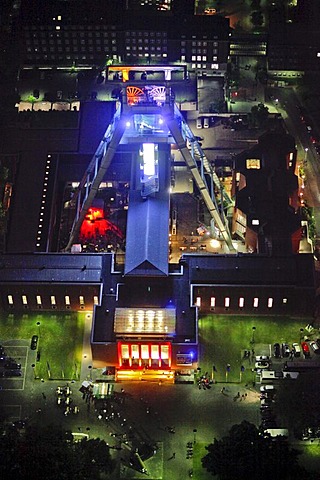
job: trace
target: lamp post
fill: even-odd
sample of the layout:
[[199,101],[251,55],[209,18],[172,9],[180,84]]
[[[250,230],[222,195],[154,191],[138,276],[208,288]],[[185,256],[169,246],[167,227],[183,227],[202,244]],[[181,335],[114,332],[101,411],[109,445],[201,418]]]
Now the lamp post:
[[255,334],[256,328],[254,325],[252,328],[252,338],[251,343],[254,344],[255,342]]
[[90,376],[90,380],[92,380],[92,367],[90,364],[88,367]]
[[194,438],[193,439],[193,443],[195,444],[196,443],[196,439],[197,429],[193,429]]
[[38,328],[38,335],[39,339],[38,337],[38,344],[40,341],[40,335],[41,333],[40,328],[41,322],[38,321],[36,324]]
[[305,151],[304,161],[303,162],[305,167],[307,164],[307,157],[309,149],[307,147],[303,150]]
[[31,366],[33,370],[34,378],[34,379],[38,378],[36,376],[35,368],[35,365],[34,362]]
[[302,328],[300,328],[300,343],[301,343],[303,336],[304,329]]

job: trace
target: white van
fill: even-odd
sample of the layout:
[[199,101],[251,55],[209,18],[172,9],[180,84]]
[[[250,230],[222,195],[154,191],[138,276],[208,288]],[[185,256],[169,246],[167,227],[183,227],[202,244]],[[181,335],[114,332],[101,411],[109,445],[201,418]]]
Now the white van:
[[266,370],[262,370],[261,373],[261,382],[264,383],[271,383],[275,380],[282,378],[283,376],[282,372],[278,372]]
[[271,384],[267,385],[262,385],[260,388],[260,392],[262,393],[266,392],[270,392],[275,391],[275,386]]
[[202,127],[202,118],[200,117],[198,117],[196,121],[196,125],[197,129],[201,129]]
[[210,124],[210,119],[208,117],[204,117],[204,128],[209,128]]

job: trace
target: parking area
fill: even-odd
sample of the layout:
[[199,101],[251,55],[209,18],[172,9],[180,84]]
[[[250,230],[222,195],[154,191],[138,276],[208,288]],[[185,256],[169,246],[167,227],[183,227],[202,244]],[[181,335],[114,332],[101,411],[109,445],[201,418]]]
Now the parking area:
[[0,359],[0,384],[2,390],[24,390],[25,385],[26,369],[28,362],[28,354],[29,346],[27,345],[27,341],[21,340],[9,340],[2,343],[2,353]]

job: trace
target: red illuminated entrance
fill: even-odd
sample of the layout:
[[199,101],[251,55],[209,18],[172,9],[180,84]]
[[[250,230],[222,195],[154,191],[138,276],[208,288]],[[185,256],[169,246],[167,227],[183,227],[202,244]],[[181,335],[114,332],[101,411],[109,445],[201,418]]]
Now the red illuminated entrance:
[[137,342],[127,343],[118,342],[118,369],[154,369],[152,370],[160,369],[171,369],[171,342],[157,343],[154,342],[146,343]]

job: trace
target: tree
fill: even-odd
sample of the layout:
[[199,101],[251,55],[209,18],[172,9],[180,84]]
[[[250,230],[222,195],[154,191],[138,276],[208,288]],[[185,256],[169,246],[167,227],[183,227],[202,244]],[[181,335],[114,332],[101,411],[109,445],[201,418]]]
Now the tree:
[[74,442],[71,432],[63,430],[60,426],[52,426],[43,427],[36,425],[27,425],[22,432],[15,428],[4,430],[1,438],[0,461],[0,477],[9,480],[17,479],[22,480],[38,479],[55,480],[65,480],[69,479],[86,480],[99,480],[102,473],[109,474],[114,468],[108,445],[101,439],[83,440],[79,443]]
[[276,393],[274,410],[287,428],[294,431],[297,436],[300,436],[302,431],[306,428],[314,428],[318,429],[320,426],[320,403],[318,377],[318,372],[305,372],[296,379],[284,378]]
[[261,11],[259,9],[258,11],[254,11],[251,15],[251,22],[255,27],[262,26],[264,21],[264,19]]
[[244,420],[241,424],[232,426],[229,432],[229,435],[224,437],[220,440],[214,439],[214,442],[206,447],[208,454],[202,458],[202,465],[209,472],[222,480],[245,480],[250,479],[269,480],[273,478],[280,478],[284,480],[302,479],[307,478],[307,473],[303,468],[298,465],[298,458],[299,452],[291,448],[285,438],[280,436],[271,439],[270,435],[260,431],[255,425]]
[[263,104],[259,103],[257,106],[253,106],[251,109],[251,115],[252,123],[258,127],[259,128],[261,128],[265,126],[267,122],[268,118],[268,112],[269,114],[268,108]]

